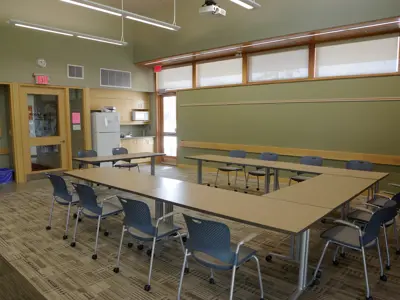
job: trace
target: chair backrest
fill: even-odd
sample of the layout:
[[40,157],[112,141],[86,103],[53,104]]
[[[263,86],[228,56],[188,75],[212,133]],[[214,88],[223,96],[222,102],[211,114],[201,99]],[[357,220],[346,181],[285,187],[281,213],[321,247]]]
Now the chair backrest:
[[141,201],[130,199],[125,198],[118,196],[118,198],[121,203],[124,210],[125,217],[124,218],[124,224],[129,227],[132,227],[150,235],[155,235],[155,228],[152,223],[152,220],[150,211],[149,206],[145,203]]
[[396,206],[397,210],[400,210],[400,192],[396,194],[390,199],[395,202],[396,202]]
[[260,159],[262,160],[273,161],[277,161],[278,159],[278,154],[269,152],[264,152],[260,154]]
[[112,153],[113,155],[128,154],[128,150],[127,149],[123,147],[118,147],[120,148],[114,148],[112,149]]
[[368,161],[356,160],[351,160],[346,163],[346,169],[354,170],[367,171],[372,171],[373,169],[373,165],[372,163]]
[[53,187],[53,196],[61,198],[67,201],[72,201],[72,196],[69,192],[65,181],[61,176],[46,173],[46,175],[49,179]]
[[379,236],[380,232],[381,225],[390,221],[394,219],[397,215],[396,202],[389,200],[384,206],[373,214],[370,220],[365,227],[364,234],[361,241],[363,245],[366,245],[374,240]]
[[300,160],[300,164],[309,165],[318,166],[322,166],[323,162],[323,158],[322,157],[314,156],[302,156]]
[[97,157],[98,155],[96,151],[94,150],[80,150],[77,155],[79,158],[92,157]]
[[229,153],[229,157],[240,158],[245,158],[247,153],[245,152],[247,151],[241,150],[231,150]]
[[231,249],[230,238],[230,231],[227,225],[218,222],[196,218],[183,214],[188,229],[189,237],[186,246],[189,251],[197,251],[205,253],[226,263],[233,263],[234,258],[235,256]]
[[98,215],[102,215],[102,208],[98,205],[97,201],[97,197],[94,191],[90,186],[76,183],[72,183],[77,193],[79,198],[80,206]]

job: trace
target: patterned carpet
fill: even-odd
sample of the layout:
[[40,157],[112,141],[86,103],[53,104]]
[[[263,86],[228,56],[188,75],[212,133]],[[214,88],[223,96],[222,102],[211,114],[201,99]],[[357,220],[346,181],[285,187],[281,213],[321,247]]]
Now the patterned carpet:
[[[70,227],[70,237],[66,242],[62,238],[66,212],[65,207],[55,206],[52,231],[45,231],[51,200],[51,188],[47,180],[39,180],[17,188],[5,188],[0,191],[0,254],[45,297],[52,300],[61,299],[82,300],[95,299],[114,300],[175,299],[183,257],[179,243],[172,241],[161,244],[154,263],[151,293],[145,292],[143,288],[147,280],[149,260],[145,250],[140,251],[134,246],[131,250],[126,246],[131,240],[126,235],[121,258],[121,270],[118,275],[112,271],[115,263],[121,228],[121,216],[110,218],[104,221],[101,226],[111,232],[110,236],[100,235],[98,257],[97,262],[91,259],[95,238],[95,220],[85,219],[79,225],[76,249],[69,246],[72,235],[73,223]],[[259,251],[266,299],[287,299],[296,288],[298,268],[296,263],[274,259],[270,264],[263,259],[269,251],[288,253],[290,241],[286,235],[256,228],[231,221],[219,219],[229,225],[233,240],[237,242],[253,231],[259,234],[249,245]],[[361,256],[356,252],[348,252],[346,258],[340,258],[340,266],[333,266],[331,262],[333,251],[333,247],[328,253],[323,265],[324,269],[320,285],[312,288],[303,295],[300,299],[338,299],[342,300],[363,299],[365,291]],[[198,300],[203,299],[229,299],[230,272],[217,272],[215,275],[216,285],[208,284],[209,271],[190,260],[190,272],[184,278],[182,299]],[[370,283],[373,297],[382,300],[398,299],[400,279],[400,262],[392,246],[392,269],[386,273],[389,279],[386,283],[379,281],[379,264],[375,250],[367,251],[367,258]],[[259,290],[255,263],[251,261],[237,271],[234,299],[244,300],[259,299]],[[189,168],[180,168],[157,166],[156,175],[195,182],[196,170]],[[315,224],[310,236],[310,264],[315,265],[321,253],[323,244],[318,234],[330,224]],[[204,183],[212,182],[215,174],[204,173]],[[232,188],[225,185],[227,179],[221,176],[220,188]],[[39,298],[4,298],[0,292],[1,300],[18,299],[41,299]],[[115,191],[102,188],[102,193],[115,194]],[[176,223],[184,225],[182,217],[177,216]],[[207,215],[186,211],[190,214],[210,218]],[[149,172],[149,167],[144,165],[141,172]],[[250,188],[255,191],[255,181],[251,181]],[[243,178],[238,178],[238,185],[243,186]],[[390,244],[394,245],[390,229]],[[149,200],[150,207],[154,208],[154,202]],[[144,199],[136,196],[128,195],[136,199]],[[25,283],[21,279],[21,289]]]

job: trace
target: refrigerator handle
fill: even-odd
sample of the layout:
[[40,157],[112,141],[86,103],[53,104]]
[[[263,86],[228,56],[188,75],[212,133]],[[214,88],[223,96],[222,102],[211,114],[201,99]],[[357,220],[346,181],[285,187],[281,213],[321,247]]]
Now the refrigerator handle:
[[105,127],[108,127],[108,120],[106,116],[104,119],[105,123]]

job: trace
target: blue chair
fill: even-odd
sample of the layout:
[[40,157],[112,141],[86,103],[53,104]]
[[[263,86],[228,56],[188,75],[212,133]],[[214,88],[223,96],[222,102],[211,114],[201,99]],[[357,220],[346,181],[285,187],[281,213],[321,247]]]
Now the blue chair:
[[[92,256],[92,259],[97,260],[97,255],[98,239],[100,228],[101,220],[113,215],[117,215],[123,211],[122,207],[108,201],[116,196],[111,196],[102,200],[99,205],[97,201],[97,196],[94,191],[90,186],[76,183],[72,183],[79,197],[79,201],[77,213],[77,218],[74,231],[73,239],[71,243],[71,247],[76,247],[76,238],[78,223],[78,219],[80,216],[82,214],[88,218],[97,219],[97,223],[96,240],[95,244],[94,253]],[[105,236],[109,235],[108,231],[104,231]]]
[[[383,229],[385,241],[387,259],[386,268],[388,271],[391,268],[390,257],[387,234],[387,229],[393,225],[394,233],[396,241],[397,249],[396,253],[400,252],[397,230],[396,219],[397,214],[400,207],[400,192],[399,194],[386,202],[383,207],[392,207],[392,215],[388,214],[382,222],[381,226]],[[346,216],[348,220],[361,226],[365,226],[371,219],[376,210],[379,210],[381,207],[368,203],[365,204],[373,210],[368,209],[364,207],[355,207],[357,208]]]
[[[177,213],[172,212],[157,219],[152,219],[150,210],[147,204],[141,201],[119,197],[118,198],[123,208],[125,216],[123,223],[119,248],[117,256],[117,261],[116,266],[113,271],[117,274],[119,271],[121,250],[125,232],[135,239],[141,242],[152,242],[152,248],[147,251],[147,255],[151,257],[148,277],[148,281],[144,288],[146,291],[150,291],[151,287],[151,278],[156,242],[157,241],[175,234],[179,237],[182,247],[182,251],[184,248],[182,237],[179,231],[181,228],[165,220]],[[143,244],[139,244],[137,249],[142,250],[143,248]],[[127,247],[132,247],[133,243],[129,243]]]
[[[246,175],[245,166],[240,166],[232,164],[228,163],[230,164],[226,164],[226,166],[220,167],[218,168],[214,186],[217,188],[217,182],[219,174],[219,171],[227,172],[228,176],[228,185],[230,185],[230,180],[229,176],[230,172],[236,172],[235,180],[234,184],[235,190],[236,192],[236,187],[237,177],[238,171],[243,171],[246,179]],[[247,154],[246,151],[240,150],[233,150],[229,152],[229,157],[236,158],[245,158]]]
[[[97,152],[94,150],[80,150],[77,155],[79,158],[83,158],[96,157],[98,156]],[[79,169],[80,169],[84,168],[85,164],[86,163],[80,162],[79,165]],[[95,163],[94,166],[100,167],[100,163]]]
[[76,194],[68,190],[65,180],[60,176],[46,173],[46,175],[49,179],[53,187],[53,199],[50,211],[50,214],[48,224],[45,230],[51,230],[53,212],[55,201],[59,204],[64,206],[68,206],[66,221],[65,231],[63,237],[64,240],[68,238],[69,222],[70,216],[71,206],[78,204],[79,200]]
[[187,227],[189,236],[186,245],[184,260],[181,273],[178,291],[178,300],[180,299],[181,292],[184,274],[187,273],[187,260],[190,255],[201,265],[211,269],[210,283],[215,284],[213,270],[232,270],[232,275],[230,293],[230,300],[233,299],[235,276],[236,271],[238,267],[252,258],[256,261],[258,273],[261,295],[260,299],[263,300],[264,296],[263,290],[263,286],[259,261],[256,255],[256,251],[243,245],[254,238],[257,234],[252,234],[247,237],[236,245],[231,243],[230,231],[227,225],[218,222],[200,219],[183,214]]
[[[323,160],[321,157],[315,156],[303,156],[300,160],[300,164],[314,166],[322,166],[323,162]],[[303,175],[304,174],[306,174],[306,172],[297,172],[297,174],[296,176],[292,176],[289,181],[289,186],[291,185],[291,181],[302,182],[311,178],[313,177],[311,177]]]
[[[372,171],[373,169],[373,165],[372,163],[368,161],[358,160],[351,160],[346,163],[346,169],[351,170],[368,171]],[[367,199],[369,200],[371,197],[371,191],[373,195],[373,188],[372,186],[369,190],[368,188],[368,194]]]
[[[246,189],[248,189],[248,182],[250,175],[255,176],[256,176],[257,180],[257,191],[259,191],[260,190],[259,185],[259,177],[261,177],[265,176],[265,168],[259,167],[257,167],[256,170],[250,171],[248,173],[246,179]],[[277,161],[278,159],[278,155],[275,153],[265,152],[260,154],[260,160],[273,161]],[[273,176],[274,174],[275,173],[271,172],[270,171],[269,176]]]
[[[129,169],[137,167],[139,174],[140,172],[139,164],[137,163],[131,163],[131,159],[128,159],[124,160],[120,160],[125,162],[127,163],[121,163],[115,162],[113,163],[113,167],[123,168],[127,168]],[[118,148],[113,148],[112,150],[112,154],[115,155],[128,154],[128,150],[126,148],[120,147]]]
[[384,272],[381,255],[379,241],[379,236],[381,225],[386,220],[392,216],[393,212],[393,206],[389,206],[379,210],[373,214],[368,223],[364,227],[364,231],[361,227],[347,221],[341,220],[335,220],[334,222],[336,225],[322,233],[321,238],[326,240],[324,248],[313,276],[313,284],[319,284],[319,280],[317,278],[319,270],[329,244],[333,244],[337,245],[333,260],[334,264],[338,265],[336,258],[340,246],[341,247],[349,248],[361,252],[363,261],[366,287],[366,300],[372,300],[369,285],[365,252],[365,250],[376,246],[378,252],[380,267],[380,280],[387,281],[387,278]]

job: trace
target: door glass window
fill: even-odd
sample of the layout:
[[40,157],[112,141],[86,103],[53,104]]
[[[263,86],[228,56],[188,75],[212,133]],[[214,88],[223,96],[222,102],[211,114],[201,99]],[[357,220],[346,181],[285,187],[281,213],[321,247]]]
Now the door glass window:
[[34,146],[30,147],[30,153],[32,169],[33,172],[54,169],[61,168],[61,159],[59,145],[48,145],[44,146]]
[[27,98],[28,110],[28,117],[29,133],[30,137],[36,137],[57,136],[59,135],[58,112],[58,99],[56,95],[35,95],[29,94]]
[[164,131],[166,133],[176,133],[177,120],[176,119],[176,96],[170,96],[168,97],[163,97],[163,101]]

